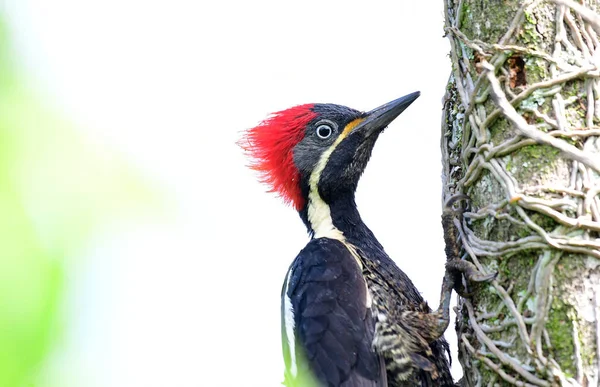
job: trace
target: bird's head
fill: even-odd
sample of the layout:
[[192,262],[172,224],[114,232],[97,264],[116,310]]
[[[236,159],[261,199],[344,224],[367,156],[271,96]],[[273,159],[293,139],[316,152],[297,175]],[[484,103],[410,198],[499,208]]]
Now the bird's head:
[[274,113],[255,127],[246,131],[240,142],[251,158],[251,167],[260,173],[262,181],[281,196],[285,202],[293,205],[300,212],[317,195],[327,204],[339,196],[354,192],[369,159],[376,140],[381,132],[420,95],[418,91],[390,102],[368,112],[362,112],[343,106],[331,104],[305,104]]

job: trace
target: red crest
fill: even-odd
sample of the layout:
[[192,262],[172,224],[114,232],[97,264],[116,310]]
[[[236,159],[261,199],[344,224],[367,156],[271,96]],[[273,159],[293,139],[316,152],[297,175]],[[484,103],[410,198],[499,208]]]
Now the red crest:
[[301,194],[300,181],[300,174],[293,160],[293,149],[301,141],[305,134],[305,129],[310,122],[318,116],[311,110],[314,104],[306,104],[297,106],[281,111],[272,114],[257,126],[248,130],[238,144],[247,152],[251,159],[250,167],[259,172],[261,181],[269,186],[271,192],[277,192],[283,199],[286,204],[292,204],[299,211],[304,205],[304,199]]

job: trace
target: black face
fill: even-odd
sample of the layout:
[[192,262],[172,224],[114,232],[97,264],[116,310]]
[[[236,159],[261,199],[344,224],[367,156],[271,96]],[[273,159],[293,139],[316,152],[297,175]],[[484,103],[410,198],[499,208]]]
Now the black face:
[[366,136],[364,132],[351,132],[335,149],[321,175],[319,183],[319,191],[321,196],[325,202],[329,203],[338,195],[355,192],[359,180],[362,175],[371,156],[376,141],[379,135],[384,128],[380,130],[373,132]]
[[337,198],[353,194],[370,157],[374,145],[379,135],[388,124],[392,121],[414,101],[418,98],[420,92],[415,92],[385,104],[367,113],[363,113],[343,106],[330,104],[314,104],[313,111],[319,115],[307,127],[304,137],[294,148],[294,161],[299,170],[301,178],[300,183],[304,197],[308,198],[311,181],[315,185],[322,200],[330,204]]
[[360,117],[362,113],[353,109],[344,106],[329,104],[316,104],[313,109],[319,116],[315,119],[307,126],[304,138],[298,143],[294,149],[294,161],[302,177],[308,178],[314,169],[320,159],[323,152],[330,148],[348,123]]
[[[344,106],[329,104],[316,104],[313,109],[319,116],[308,125],[303,140],[294,147],[294,161],[300,172],[303,193],[308,194],[309,179],[325,152],[329,151],[348,124],[358,119],[363,118],[366,114]],[[380,131],[378,131],[365,138],[362,132],[351,132],[333,149],[321,174],[318,184],[320,194],[324,201],[329,202],[343,192],[354,192],[359,179],[369,159],[374,144]]]

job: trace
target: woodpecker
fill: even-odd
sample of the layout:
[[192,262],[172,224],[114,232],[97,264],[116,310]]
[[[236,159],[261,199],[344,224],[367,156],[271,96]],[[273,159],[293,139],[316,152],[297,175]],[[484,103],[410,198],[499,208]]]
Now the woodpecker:
[[[310,240],[293,261],[285,277],[281,295],[282,343],[285,366],[284,384],[289,387],[319,387],[454,386],[449,367],[450,354],[448,345],[442,335],[448,324],[448,311],[432,311],[408,276],[396,265],[361,218],[355,202],[355,191],[378,137],[389,124],[420,96],[418,91],[366,112],[334,104],[305,104],[274,113],[257,126],[246,131],[239,143],[251,157],[251,168],[259,172],[260,178],[287,203],[294,206],[308,230]],[[445,306],[449,306],[449,294]]]

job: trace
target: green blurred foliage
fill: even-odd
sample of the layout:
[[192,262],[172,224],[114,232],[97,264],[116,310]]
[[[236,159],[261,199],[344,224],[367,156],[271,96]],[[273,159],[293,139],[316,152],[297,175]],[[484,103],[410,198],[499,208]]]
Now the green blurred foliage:
[[67,319],[59,313],[64,295],[66,265],[75,264],[72,259],[98,227],[107,227],[118,218],[147,215],[149,208],[158,208],[157,196],[119,157],[104,146],[92,142],[52,111],[25,82],[27,75],[20,72],[10,48],[10,37],[5,24],[0,22],[0,387],[18,387],[34,385],[54,344],[69,326]]

